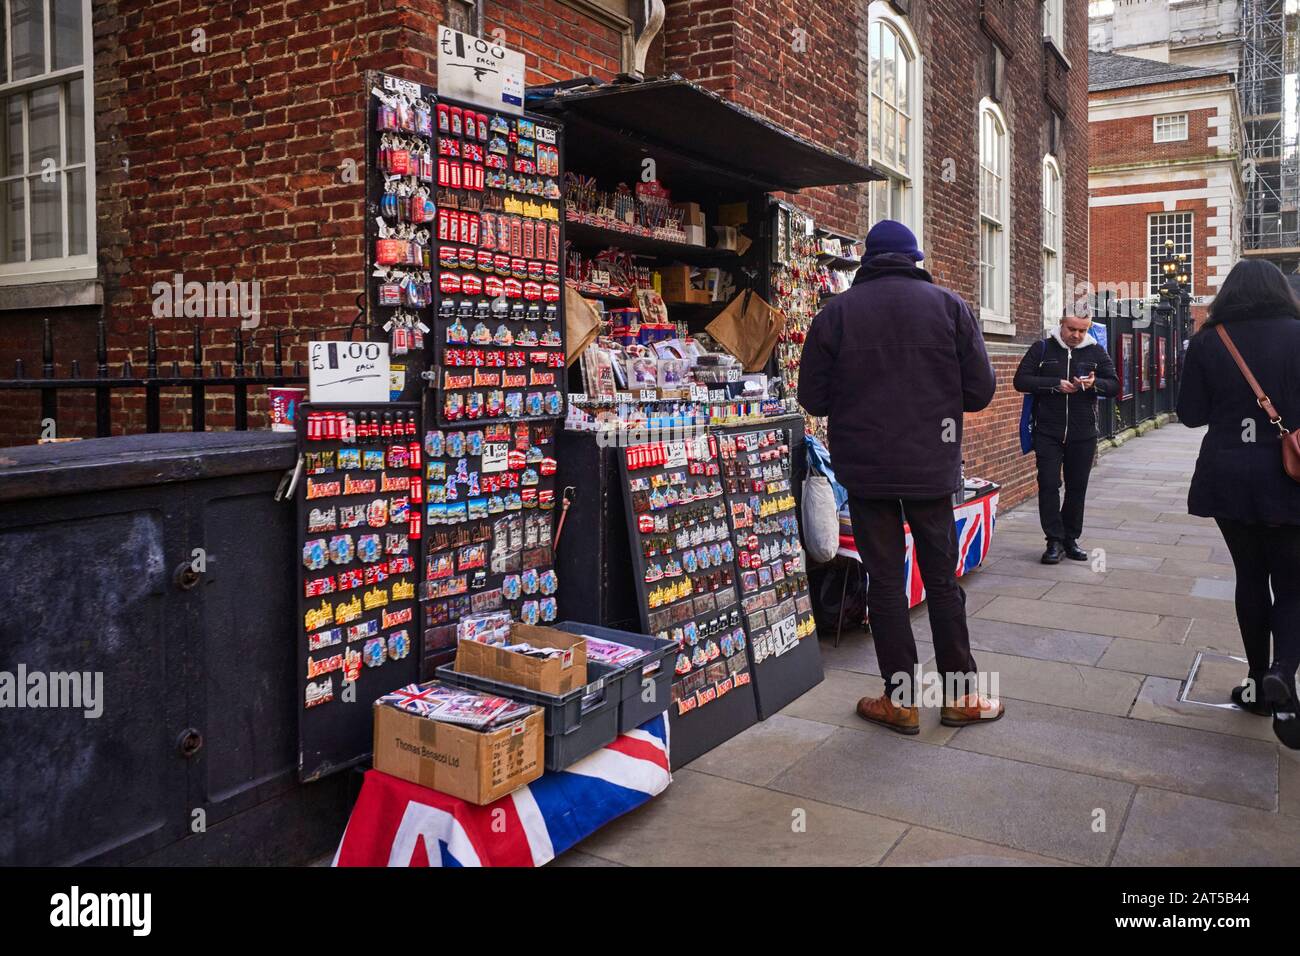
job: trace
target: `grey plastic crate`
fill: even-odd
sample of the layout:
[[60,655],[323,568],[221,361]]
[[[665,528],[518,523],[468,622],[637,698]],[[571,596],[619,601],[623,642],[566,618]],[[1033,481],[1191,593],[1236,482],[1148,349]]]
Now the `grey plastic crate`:
[[[618,671],[619,732],[624,733],[635,728],[666,710],[671,702],[672,664],[678,648],[675,642],[637,633],[577,622],[567,621],[556,623],[555,628],[573,634],[581,634],[646,650],[648,655]],[[646,678],[653,681],[653,691],[648,702],[642,699],[643,682]],[[589,669],[603,666],[589,661]]]
[[[611,742],[618,736],[619,698],[616,693],[621,687],[621,674],[594,662],[589,667],[589,684],[563,695],[552,695],[506,683],[455,671],[451,663],[436,669],[437,678],[451,684],[539,706],[543,709],[545,728],[545,765],[547,770],[561,770]],[[610,677],[616,678],[612,683],[607,682]]]

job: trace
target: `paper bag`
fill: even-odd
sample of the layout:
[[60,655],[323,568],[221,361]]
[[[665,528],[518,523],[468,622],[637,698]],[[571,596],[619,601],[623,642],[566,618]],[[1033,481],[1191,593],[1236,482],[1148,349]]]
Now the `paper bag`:
[[784,313],[770,305],[760,296],[747,289],[736,296],[706,328],[707,332],[724,348],[741,362],[746,373],[759,372],[767,362],[784,327],[786,320]]
[[600,328],[600,316],[596,309],[573,286],[566,282],[565,291],[565,319],[567,354],[566,367],[571,366],[598,335]]

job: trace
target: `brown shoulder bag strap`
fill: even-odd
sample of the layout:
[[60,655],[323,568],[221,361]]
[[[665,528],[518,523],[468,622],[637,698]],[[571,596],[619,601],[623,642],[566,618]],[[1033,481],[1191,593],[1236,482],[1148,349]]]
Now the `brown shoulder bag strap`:
[[1265,393],[1246,363],[1230,337],[1226,328],[1221,324],[1216,326],[1217,333],[1252,390],[1256,397],[1257,403],[1266,413],[1271,423],[1277,427],[1282,435],[1286,435],[1290,432],[1283,424],[1280,416],[1269,398]]

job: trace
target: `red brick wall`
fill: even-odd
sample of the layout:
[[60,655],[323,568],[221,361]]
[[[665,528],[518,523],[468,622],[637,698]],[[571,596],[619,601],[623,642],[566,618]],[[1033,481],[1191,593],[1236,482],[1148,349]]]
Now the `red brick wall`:
[[1198,110],[1176,110],[1171,112],[1186,112],[1188,116],[1188,138],[1184,141],[1158,143],[1154,141],[1153,122],[1155,114],[1118,119],[1094,121],[1089,125],[1092,139],[1090,161],[1094,167],[1100,167],[1138,162],[1145,163],[1202,158],[1217,158],[1217,149],[1208,146],[1208,138],[1216,133],[1208,126],[1208,119],[1217,115],[1217,110],[1202,109]]
[[[116,0],[96,7],[97,146],[99,162],[99,245],[112,364],[130,357],[136,369],[143,367],[146,328],[155,323],[163,365],[190,359],[192,319],[153,318],[154,286],[180,272],[187,281],[260,282],[260,328],[252,332],[247,360],[270,359],[270,329],[294,330],[294,343],[305,341],[307,327],[348,323],[356,313],[355,300],[363,285],[364,69],[396,66],[415,11],[375,0],[268,2],[254,7],[222,1],[193,9],[177,4]],[[205,317],[206,356],[231,363],[238,317]],[[123,396],[114,410],[114,431],[141,429],[143,405]],[[189,399],[164,395],[163,428],[184,426]],[[233,396],[219,395],[209,399],[209,425],[232,424]],[[356,163],[357,176],[349,176],[346,160]],[[196,49],[195,30],[207,49]],[[304,355],[297,343],[290,357]]]
[[[789,0],[687,0],[667,5],[664,54],[666,70],[695,81],[815,143],[860,161],[866,158],[865,67],[865,36],[868,9],[865,0],[837,3],[823,0],[797,5]],[[818,224],[851,235],[861,235],[866,223],[865,188],[860,186],[839,186],[784,196],[812,215]]]
[[[345,159],[365,171],[362,71],[380,69],[435,83],[434,30],[445,14],[439,0],[287,0],[246,9],[227,0],[191,10],[176,2],[109,1],[96,5],[96,50],[99,241],[114,365],[128,354],[140,368],[154,284],[182,271],[186,279],[260,281],[262,326],[253,338],[250,359],[267,358],[268,328],[303,329],[351,321],[362,282],[362,184],[342,180]],[[691,78],[815,142],[860,160],[866,157],[865,93],[867,2],[794,4],[791,0],[683,0],[669,4],[664,31],[649,63]],[[913,0],[910,17],[925,63],[924,151],[926,263],[937,279],[977,304],[977,105],[989,86],[991,43],[970,0]],[[1048,121],[1038,3],[1008,4],[1011,15],[1004,104],[1012,135],[1012,304],[1020,326],[1013,338],[992,343],[1001,386],[994,410],[973,417],[967,432],[968,471],[1010,483],[1010,499],[1024,483],[1026,461],[1012,456],[1019,399],[1010,391],[1010,368],[1041,327],[1040,163],[1047,146]],[[484,31],[525,52],[530,83],[588,74],[609,79],[619,70],[620,39],[614,29],[551,0],[487,0]],[[1087,276],[1086,6],[1069,3],[1065,123],[1059,155],[1065,179],[1065,274]],[[790,198],[830,228],[861,235],[867,216],[865,188],[847,186],[807,191]],[[163,362],[187,358],[189,321],[158,321]],[[208,355],[230,361],[233,319],[207,321]],[[94,336],[80,329],[55,332],[90,368]],[[229,423],[230,399],[213,397],[210,423]],[[140,427],[139,402],[120,409],[117,424]],[[165,427],[184,423],[180,396],[165,413]],[[207,52],[191,50],[191,30],[206,31]],[[79,324],[94,309],[59,321]]]
[[[1204,200],[1179,199],[1172,210],[1166,210],[1163,202],[1149,202],[1118,206],[1099,206],[1091,208],[1092,240],[1091,276],[1093,281],[1100,289],[1110,284],[1125,284],[1131,291],[1134,283],[1149,282],[1148,247],[1148,217],[1152,214],[1189,211],[1193,212],[1192,245],[1192,295],[1213,295],[1217,289],[1208,285],[1206,279],[1211,272],[1206,260],[1213,252],[1208,243],[1209,232],[1208,218],[1216,213]],[[1100,191],[1107,195],[1157,191],[1160,187],[1149,185]],[[1169,190],[1205,187],[1202,181],[1168,183]],[[1205,306],[1192,306],[1192,317],[1199,323],[1209,311]]]
[[[112,370],[129,358],[138,373],[145,365],[146,327],[156,325],[164,370],[177,360],[188,373],[193,319],[153,319],[153,285],[181,272],[186,280],[260,282],[261,327],[246,338],[248,362],[271,359],[270,330],[279,326],[292,334],[290,358],[302,358],[309,328],[351,322],[363,284],[364,70],[381,69],[430,84],[436,83],[435,29],[444,19],[444,4],[435,0],[291,0],[248,6],[227,0],[191,8],[174,1],[112,0],[94,5],[99,249]],[[525,53],[530,84],[589,74],[610,80],[619,70],[620,38],[614,30],[554,1],[487,0],[484,31],[502,30],[505,43]],[[90,308],[53,313],[57,357],[64,374],[75,357],[85,375],[94,373],[94,322],[101,310]],[[29,375],[39,372],[42,314],[7,315],[0,370],[7,375],[20,357]],[[33,394],[1,393],[0,445],[31,442],[39,436],[39,406]],[[67,393],[60,401],[60,435],[95,433],[90,393]],[[238,317],[204,319],[206,357],[230,364],[234,356],[232,336]],[[114,396],[114,432],[143,430],[145,411],[138,395]],[[189,409],[188,393],[163,394],[163,429],[186,427]],[[210,394],[207,411],[209,428],[233,425],[233,395]],[[195,29],[203,29],[206,50],[194,50]],[[355,162],[356,176],[345,176],[345,159]],[[253,410],[266,408],[260,395]]]

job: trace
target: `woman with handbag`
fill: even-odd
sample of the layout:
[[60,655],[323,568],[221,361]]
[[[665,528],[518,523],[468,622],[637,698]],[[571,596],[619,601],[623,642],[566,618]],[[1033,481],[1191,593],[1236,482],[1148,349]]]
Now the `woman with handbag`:
[[1231,554],[1236,574],[1236,612],[1249,667],[1248,680],[1230,694],[1234,703],[1253,714],[1274,715],[1273,730],[1286,746],[1300,750],[1300,721],[1295,678],[1300,659],[1300,433],[1287,430],[1300,427],[1300,304],[1278,267],[1261,260],[1241,260],[1229,273],[1211,306],[1208,320],[1188,345],[1176,411],[1181,422],[1190,427],[1208,425],[1189,490],[1188,507],[1190,514],[1214,518]]

